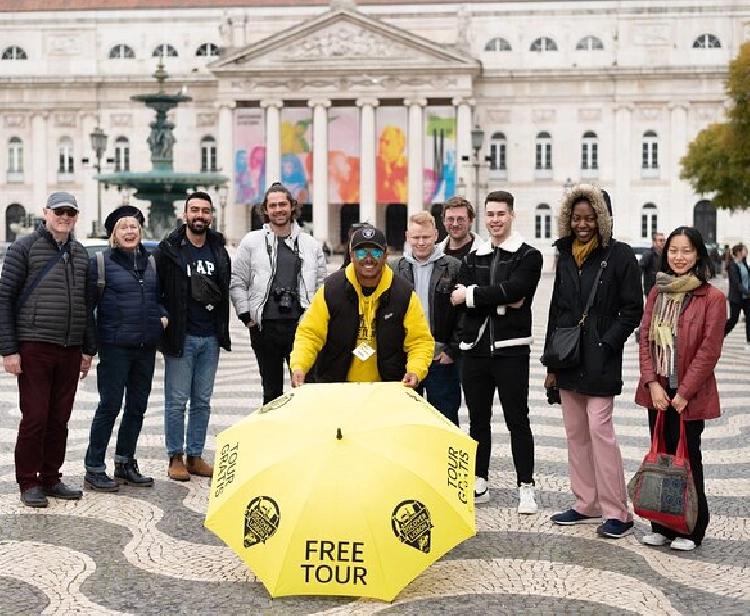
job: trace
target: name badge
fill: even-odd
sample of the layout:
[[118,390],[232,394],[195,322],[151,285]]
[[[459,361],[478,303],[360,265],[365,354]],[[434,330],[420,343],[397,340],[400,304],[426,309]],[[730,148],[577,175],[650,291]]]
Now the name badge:
[[353,350],[353,354],[360,360],[365,361],[371,357],[375,353],[375,349],[374,349],[367,343],[363,341],[358,347]]

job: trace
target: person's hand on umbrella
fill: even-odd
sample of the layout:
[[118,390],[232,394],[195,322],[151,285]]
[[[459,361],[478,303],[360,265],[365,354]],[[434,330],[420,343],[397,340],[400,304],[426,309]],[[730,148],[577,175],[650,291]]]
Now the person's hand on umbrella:
[[305,373],[300,369],[293,369],[291,377],[291,384],[294,388],[302,386],[305,382]]
[[411,388],[414,389],[418,386],[419,380],[416,374],[409,372],[407,372],[402,379],[402,383]]

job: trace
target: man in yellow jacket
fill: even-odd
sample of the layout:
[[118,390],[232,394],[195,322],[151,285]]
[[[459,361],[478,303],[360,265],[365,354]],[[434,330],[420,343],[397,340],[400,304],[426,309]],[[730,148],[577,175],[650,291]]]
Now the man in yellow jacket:
[[414,389],[426,375],[432,360],[434,340],[419,300],[408,281],[395,276],[387,264],[387,248],[385,235],[376,228],[362,228],[353,235],[350,244],[351,263],[345,268],[331,274],[317,292],[297,329],[290,361],[293,388],[304,384],[306,374],[317,360],[317,382],[359,382],[400,381]]

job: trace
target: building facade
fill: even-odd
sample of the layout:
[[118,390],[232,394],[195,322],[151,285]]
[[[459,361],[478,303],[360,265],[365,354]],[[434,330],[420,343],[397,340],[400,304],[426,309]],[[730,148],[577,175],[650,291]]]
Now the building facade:
[[234,243],[253,225],[253,207],[273,180],[286,183],[302,205],[305,224],[319,239],[340,247],[350,222],[366,219],[385,229],[392,246],[401,248],[408,213],[437,206],[455,193],[480,202],[488,190],[507,189],[516,195],[517,229],[551,256],[557,210],[566,186],[583,180],[606,188],[613,198],[616,238],[636,244],[650,243],[651,233],[695,223],[710,242],[750,241],[750,214],[715,211],[708,196],[698,195],[679,176],[679,161],[700,129],[724,118],[727,65],[750,35],[750,5],[726,0],[676,0],[654,10],[651,0],[548,1],[522,0],[471,3],[302,2],[293,7],[266,2],[140,1],[86,2],[87,10],[69,10],[76,3],[57,0],[13,2],[0,1],[1,58],[0,153],[2,195],[0,231],[10,241],[28,214],[39,214],[49,191],[64,189],[79,195],[84,206],[79,227],[84,232],[130,195],[104,189],[99,209],[90,134],[98,125],[109,135],[101,171],[143,171],[149,168],[148,134],[151,112],[129,98],[156,89],[152,74],[161,60],[170,76],[167,87],[186,90],[193,100],[173,111],[176,171],[220,171],[231,178],[228,192],[219,198],[219,225]]

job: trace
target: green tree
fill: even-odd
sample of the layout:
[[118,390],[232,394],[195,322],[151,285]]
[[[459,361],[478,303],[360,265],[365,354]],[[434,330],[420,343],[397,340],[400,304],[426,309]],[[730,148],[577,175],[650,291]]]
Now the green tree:
[[750,208],[750,41],[742,45],[739,55],[730,63],[726,91],[732,103],[726,122],[712,124],[700,132],[689,146],[687,154],[681,159],[681,178],[688,180],[696,192],[703,194],[713,193],[712,201],[716,208],[733,210]]

